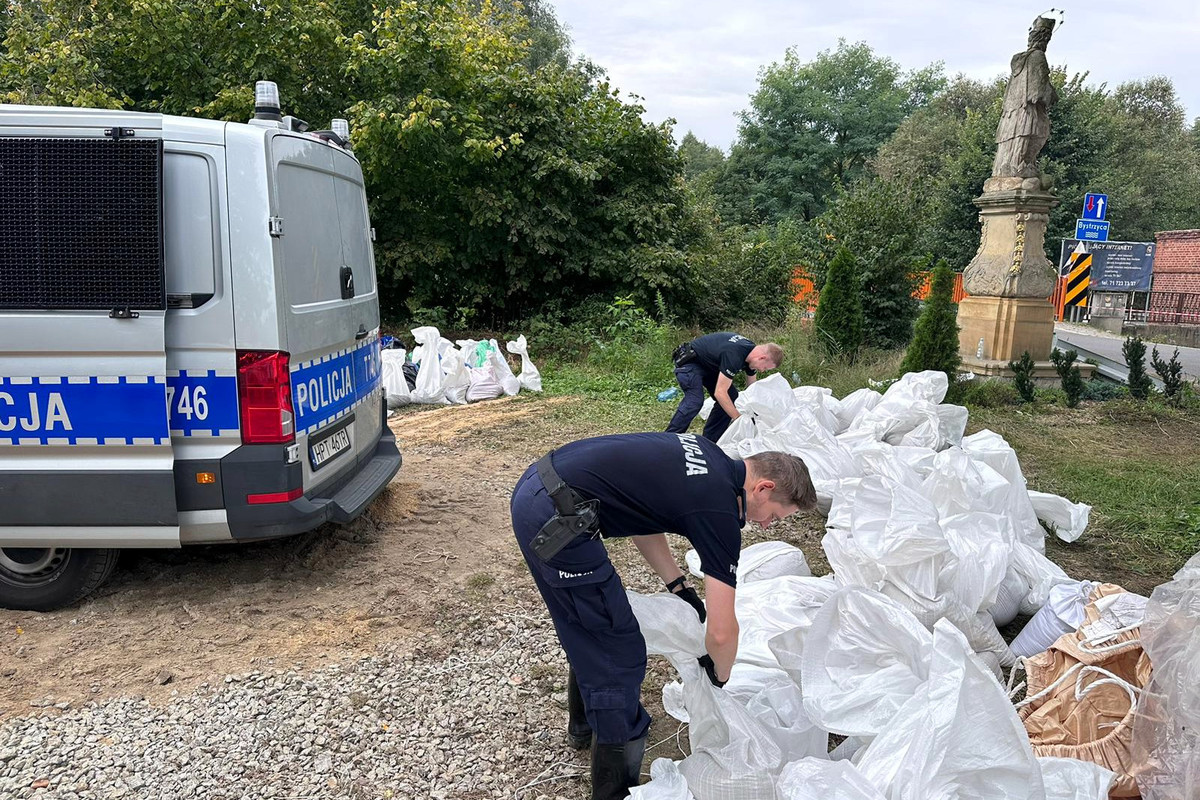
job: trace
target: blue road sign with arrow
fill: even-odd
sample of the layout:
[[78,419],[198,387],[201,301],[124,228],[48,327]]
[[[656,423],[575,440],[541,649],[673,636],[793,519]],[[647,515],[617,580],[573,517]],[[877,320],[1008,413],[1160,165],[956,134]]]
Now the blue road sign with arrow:
[[1107,195],[1094,193],[1087,193],[1084,198],[1082,218],[1092,220],[1105,220],[1108,203]]

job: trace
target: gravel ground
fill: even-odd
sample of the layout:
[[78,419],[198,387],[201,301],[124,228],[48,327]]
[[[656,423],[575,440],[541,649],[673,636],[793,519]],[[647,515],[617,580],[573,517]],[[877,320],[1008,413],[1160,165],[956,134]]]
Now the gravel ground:
[[424,640],[415,652],[402,653],[385,645],[376,655],[312,672],[257,672],[227,677],[157,708],[141,698],[123,698],[76,708],[47,708],[30,717],[11,719],[0,726],[0,798],[196,798],[200,800],[281,800],[291,798],[575,798],[585,795],[585,759],[563,745],[565,714],[557,703],[565,664],[546,613],[533,592],[516,585],[503,593],[489,589],[485,599],[446,610],[457,631]]

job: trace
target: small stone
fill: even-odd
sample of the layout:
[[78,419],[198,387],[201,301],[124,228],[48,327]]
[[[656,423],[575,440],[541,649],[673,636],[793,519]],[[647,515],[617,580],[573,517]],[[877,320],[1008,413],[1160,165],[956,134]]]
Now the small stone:
[[165,685],[171,682],[174,677],[173,673],[170,670],[164,669],[159,670],[154,679],[156,685]]

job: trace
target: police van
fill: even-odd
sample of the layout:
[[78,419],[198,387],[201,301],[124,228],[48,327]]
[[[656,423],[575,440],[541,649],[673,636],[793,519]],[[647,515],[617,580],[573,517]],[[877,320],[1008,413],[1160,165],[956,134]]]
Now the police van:
[[107,110],[0,105],[0,607],[46,610],[73,603],[100,585],[114,566],[119,549],[262,540],[303,532],[328,521],[345,523],[360,515],[400,469],[401,456],[386,424],[380,379],[379,308],[368,211],[361,168],[349,146],[348,124],[336,119],[328,131],[308,132],[305,122],[281,115],[276,85],[261,81],[256,87],[256,115],[246,124]]

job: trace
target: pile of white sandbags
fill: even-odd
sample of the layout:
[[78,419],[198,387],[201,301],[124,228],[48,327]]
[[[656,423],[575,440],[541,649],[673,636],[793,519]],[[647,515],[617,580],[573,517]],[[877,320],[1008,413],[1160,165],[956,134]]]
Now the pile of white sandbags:
[[388,409],[408,403],[444,404],[462,404],[509,395],[515,395],[522,389],[538,392],[542,391],[541,374],[529,357],[526,337],[522,335],[506,344],[507,351],[520,357],[522,365],[520,375],[515,375],[495,339],[485,341],[465,340],[451,341],[442,337],[435,326],[416,327],[411,332],[416,343],[410,361],[418,366],[416,385],[410,391],[402,371],[406,357],[404,349],[389,348],[382,351],[382,377]]
[[[1114,775],[1086,762],[1035,758],[1027,735],[999,679],[1015,656],[996,629],[1020,613],[1035,614],[1055,592],[1054,613],[1065,613],[1059,596],[1078,595],[1078,585],[1045,556],[1043,520],[1068,542],[1082,534],[1090,507],[1052,495],[1030,495],[1013,448],[991,430],[964,437],[967,409],[944,403],[947,379],[940,371],[908,374],[881,393],[866,388],[839,400],[822,387],[792,387],[778,374],[752,384],[735,402],[741,414],[718,443],[734,458],[776,449],[805,459],[829,520],[822,544],[834,574],[814,579],[798,550],[781,542],[760,543],[744,550],[738,573],[739,655],[725,690],[713,688],[694,660],[704,652],[703,628],[689,606],[668,595],[630,597],[651,652],[667,656],[681,677],[663,689],[664,707],[689,726],[693,754],[677,764],[656,761],[651,783],[633,792],[641,800],[777,799],[928,800],[974,797],[1020,800],[1102,800]],[[829,732],[848,737],[833,753],[826,752]],[[688,553],[689,569],[699,575],[698,558]]]
[[778,374],[752,384],[735,402],[742,415],[732,423],[719,443],[729,455],[741,458],[769,449],[800,455],[809,467],[821,506],[830,515],[823,544],[839,586],[860,586],[881,592],[901,604],[930,629],[940,619],[948,619],[966,635],[976,652],[991,652],[1000,666],[1011,666],[1014,657],[997,631],[997,624],[1008,624],[1019,610],[1031,614],[1046,603],[1051,587],[1070,578],[1044,556],[1044,532],[1036,509],[1068,539],[1078,538],[1090,507],[1040,492],[1036,508],[1013,450],[999,435],[987,430],[964,438],[968,409],[943,402],[948,386],[944,372],[908,373],[881,394],[866,388],[837,401],[826,388],[792,387]]
[[[751,582],[739,588],[738,609],[742,646],[766,636],[768,658],[752,665],[739,658],[724,689],[713,687],[695,659],[704,654],[704,629],[691,607],[669,594],[646,596],[628,592],[650,652],[668,657],[681,679],[664,687],[663,705],[672,716],[689,723],[690,755],[677,763],[662,758],[653,763],[650,782],[632,791],[633,800],[959,800],[967,797],[1000,800],[1105,800],[1114,775],[1098,766],[1076,760],[1035,758],[1026,732],[989,662],[979,657],[956,626],[942,619],[929,631],[902,605],[875,591],[859,587],[837,588],[832,580],[784,575]],[[828,752],[828,733],[849,737],[836,750]],[[774,618],[764,621],[751,609],[773,609]],[[743,606],[743,592],[758,597]]]

